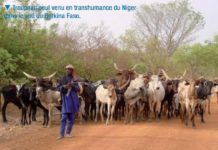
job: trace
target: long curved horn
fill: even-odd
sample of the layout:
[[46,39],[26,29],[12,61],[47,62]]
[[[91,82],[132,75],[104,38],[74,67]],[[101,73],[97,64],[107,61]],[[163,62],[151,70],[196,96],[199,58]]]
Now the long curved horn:
[[29,79],[32,80],[36,80],[36,77],[29,74],[25,72],[22,73]]
[[54,72],[54,73],[48,76],[44,77],[42,78],[46,80],[51,80],[52,77],[55,76],[56,72]]
[[171,80],[171,79],[164,70],[165,69],[161,69],[161,70],[163,74],[167,80]]
[[138,65],[139,64],[135,64],[130,70],[133,70],[131,71],[135,70]]
[[131,78],[130,80],[130,75],[128,81],[119,88],[119,90],[123,90],[126,86],[127,88],[127,86],[130,82]]
[[114,67],[116,70],[121,72],[123,70],[119,68],[118,67],[116,63],[115,63],[114,62]]
[[187,70],[186,72],[186,68],[183,74],[179,79],[180,80],[184,78],[186,74]]

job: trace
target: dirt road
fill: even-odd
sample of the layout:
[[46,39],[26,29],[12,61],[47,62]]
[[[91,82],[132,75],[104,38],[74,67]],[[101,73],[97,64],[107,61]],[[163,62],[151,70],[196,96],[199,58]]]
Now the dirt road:
[[104,124],[86,123],[82,125],[76,124],[73,130],[73,138],[56,141],[56,137],[58,136],[59,128],[58,121],[51,129],[43,128],[42,129],[41,122],[37,122],[32,125],[25,127],[1,124],[0,131],[0,150],[218,150],[218,105],[215,98],[213,99],[211,108],[212,114],[205,116],[206,123],[201,123],[199,117],[197,117],[196,125],[197,125],[196,129],[191,128],[191,123],[188,128],[181,124],[180,120],[175,118],[170,120],[163,119],[159,122],[138,122],[133,125],[125,125],[121,122],[116,122],[112,125],[107,126]]

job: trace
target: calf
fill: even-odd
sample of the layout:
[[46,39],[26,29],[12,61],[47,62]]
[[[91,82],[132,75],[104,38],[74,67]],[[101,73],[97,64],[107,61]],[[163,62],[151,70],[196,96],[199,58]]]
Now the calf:
[[101,115],[101,120],[104,121],[103,112],[102,113],[103,109],[103,104],[107,104],[107,116],[106,125],[110,124],[109,123],[109,118],[112,123],[113,121],[113,116],[116,103],[117,99],[117,96],[115,90],[115,86],[110,80],[108,84],[108,86],[107,84],[105,88],[104,85],[101,85],[97,88],[95,94],[96,92],[96,111],[95,122],[97,122],[97,120],[99,109],[99,104],[101,103],[100,113]]

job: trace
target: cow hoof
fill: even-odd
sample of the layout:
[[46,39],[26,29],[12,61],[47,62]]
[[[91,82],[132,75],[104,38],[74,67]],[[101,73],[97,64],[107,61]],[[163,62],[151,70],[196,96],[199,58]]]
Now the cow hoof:
[[192,125],[192,128],[195,129],[196,129],[196,125]]

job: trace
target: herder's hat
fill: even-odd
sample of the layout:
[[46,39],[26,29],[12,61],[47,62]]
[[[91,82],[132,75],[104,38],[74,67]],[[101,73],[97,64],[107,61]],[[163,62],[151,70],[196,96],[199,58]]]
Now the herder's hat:
[[74,69],[73,65],[69,64],[67,65],[66,65],[65,69]]

